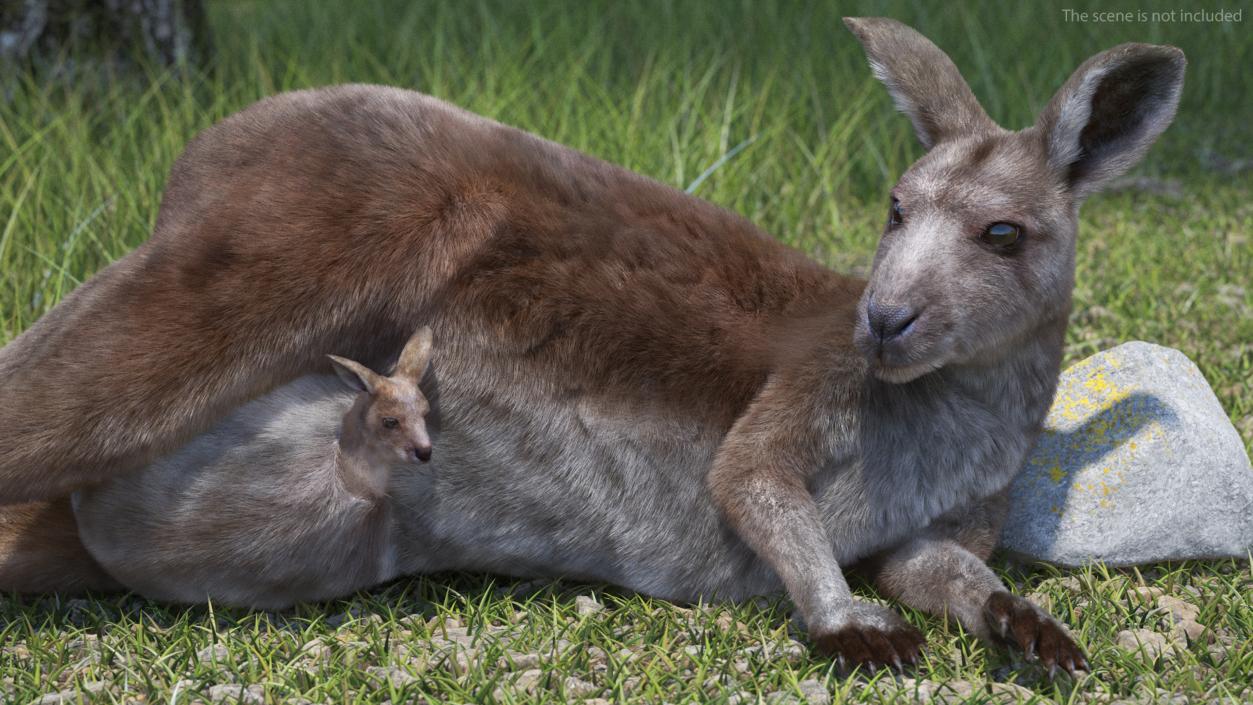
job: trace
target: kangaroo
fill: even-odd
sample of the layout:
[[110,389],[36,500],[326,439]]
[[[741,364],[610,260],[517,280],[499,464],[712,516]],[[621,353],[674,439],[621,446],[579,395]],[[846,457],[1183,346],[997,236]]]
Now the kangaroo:
[[431,330],[424,327],[407,343],[390,378],[348,359],[329,356],[339,380],[326,374],[302,377],[244,405],[182,447],[141,470],[74,493],[73,505],[82,541],[104,569],[126,587],[155,598],[181,602],[215,601],[224,604],[277,609],[299,601],[333,598],[395,577],[396,564],[388,486],[394,476],[404,476],[415,463],[429,461],[432,451],[426,421],[429,405],[418,385],[431,356]]
[[[988,118],[949,57],[919,33],[891,19],[846,20],[927,152],[896,183],[869,281],[838,275],[781,244],[733,213],[631,172],[413,92],[374,86],[345,86],[273,96],[201,132],[173,168],[152,239],[96,276],[0,352],[0,492],[7,501],[47,501],[142,466],[186,443],[242,403],[317,367],[316,351],[331,346],[374,366],[394,356],[416,320],[430,323],[440,354],[430,373],[440,387],[432,405],[443,426],[433,473],[395,478],[391,491],[399,573],[454,569],[593,579],[668,599],[731,598],[784,589],[795,603],[817,648],[848,666],[894,666],[916,660],[923,637],[890,609],[853,598],[843,570],[859,563],[887,595],[925,611],[948,614],[976,635],[1007,641],[1055,669],[1087,669],[1082,652],[1056,620],[1008,591],[986,564],[1004,516],[1004,492],[1038,434],[1056,386],[1071,299],[1079,206],[1104,183],[1133,166],[1172,120],[1183,85],[1185,56],[1174,47],[1126,43],[1086,60],[1025,130],[1007,131]],[[12,554],[0,559],[0,584],[21,586],[51,573]]]

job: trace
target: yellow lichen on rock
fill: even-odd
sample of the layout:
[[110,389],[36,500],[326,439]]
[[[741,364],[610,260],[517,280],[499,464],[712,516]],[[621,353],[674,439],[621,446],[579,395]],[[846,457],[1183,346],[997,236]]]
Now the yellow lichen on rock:
[[1122,480],[1122,469],[1134,459],[1141,443],[1164,438],[1160,424],[1140,409],[1133,398],[1133,390],[1118,383],[1114,371],[1121,368],[1121,362],[1113,355],[1102,360],[1088,359],[1070,368],[1060,379],[1054,402],[1045,423],[1045,431],[1030,462],[1039,478],[1040,489],[1063,486],[1069,475],[1067,468],[1083,457],[1104,461],[1101,471],[1103,478],[1099,483],[1081,483],[1069,487],[1068,505],[1083,495],[1088,498],[1078,504],[1092,508],[1109,508]]

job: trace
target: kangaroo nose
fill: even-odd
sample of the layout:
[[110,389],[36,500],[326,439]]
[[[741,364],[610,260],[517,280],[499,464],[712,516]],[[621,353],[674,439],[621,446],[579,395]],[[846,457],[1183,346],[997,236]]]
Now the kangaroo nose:
[[422,462],[426,462],[430,460],[432,453],[432,448],[429,444],[415,447],[414,452],[416,458]]
[[885,304],[875,301],[873,297],[867,302],[867,321],[870,329],[880,342],[885,342],[904,334],[918,318],[918,311],[912,307],[898,304]]

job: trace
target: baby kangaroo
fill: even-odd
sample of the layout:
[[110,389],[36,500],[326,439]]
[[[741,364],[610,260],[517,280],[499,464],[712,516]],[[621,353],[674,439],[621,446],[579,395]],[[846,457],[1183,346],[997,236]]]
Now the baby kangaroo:
[[350,359],[329,356],[340,381],[328,375],[305,376],[241,407],[203,435],[143,469],[74,494],[74,508],[84,544],[105,569],[128,588],[155,597],[188,603],[211,599],[226,604],[280,608],[297,601],[329,599],[394,577],[396,565],[388,487],[393,471],[431,458],[432,447],[425,420],[430,407],[418,384],[431,359],[432,333],[424,327],[406,344],[392,377],[385,377]]

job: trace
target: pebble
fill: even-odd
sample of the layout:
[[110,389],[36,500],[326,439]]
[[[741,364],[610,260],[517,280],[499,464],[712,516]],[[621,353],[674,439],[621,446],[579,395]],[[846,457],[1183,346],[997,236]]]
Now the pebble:
[[221,665],[227,665],[231,661],[229,648],[219,642],[202,649],[196,653],[196,659],[202,663],[207,663]]
[[573,676],[564,679],[562,683],[562,692],[565,697],[570,698],[583,698],[599,692],[601,688],[592,683]]
[[1154,605],[1157,601],[1164,593],[1163,589],[1156,587],[1142,587],[1133,588],[1127,592],[1126,599],[1130,606],[1148,607]]
[[544,676],[543,672],[539,669],[529,669],[518,675],[514,682],[515,687],[524,691],[529,694],[534,694],[539,690],[541,682]]
[[1169,615],[1173,623],[1178,623],[1186,621],[1195,621],[1200,612],[1199,608],[1181,599],[1171,596],[1163,595],[1157,598],[1157,606],[1166,611]]
[[259,684],[244,686],[236,684],[219,684],[211,686],[205,693],[212,703],[247,705],[264,705],[264,688]]
[[500,668],[513,671],[524,671],[537,668],[541,662],[541,655],[537,653],[508,652],[505,656],[502,657],[499,663]]
[[594,614],[604,610],[604,606],[593,597],[584,595],[580,595],[575,598],[576,613],[582,616]]
[[1115,643],[1124,650],[1135,653],[1141,653],[1149,659],[1155,660],[1164,656],[1169,656],[1172,652],[1166,636],[1157,632],[1147,629],[1133,629],[1120,631],[1116,636]]
[[797,687],[805,701],[810,705],[829,705],[833,702],[831,694],[825,685],[820,681],[816,679],[808,679],[798,683]]
[[87,682],[75,689],[68,689],[53,693],[47,694],[33,701],[30,705],[65,705],[76,704],[82,700],[90,701],[95,696],[103,693],[108,684],[102,682]]
[[786,691],[777,691],[769,693],[765,696],[764,701],[767,705],[800,705],[802,702],[800,698],[793,693]]
[[377,682],[380,687],[389,686],[396,688],[402,687],[417,680],[417,678],[403,669],[395,666],[374,666],[366,669],[367,675]]

